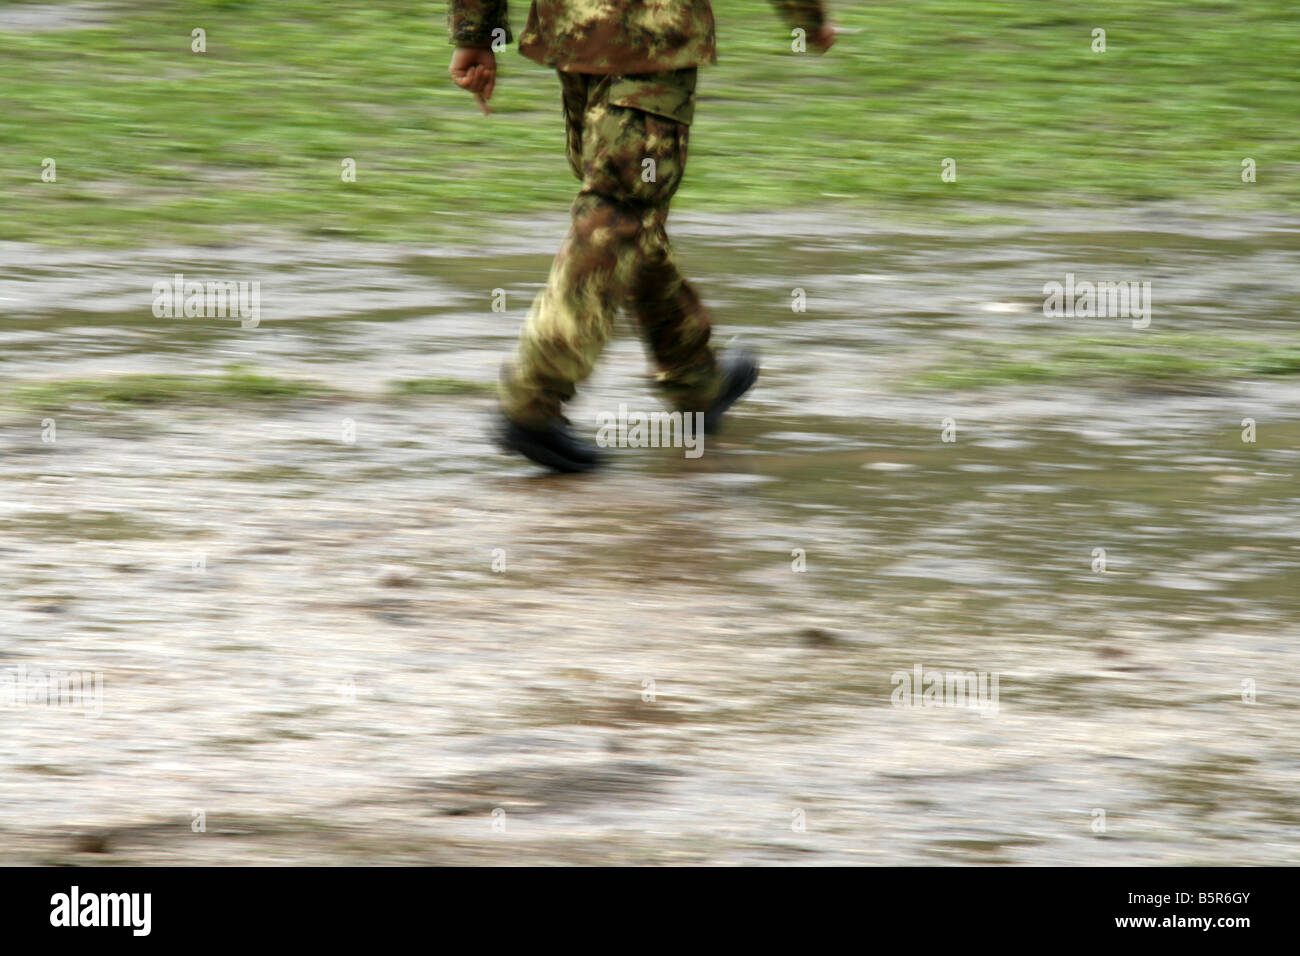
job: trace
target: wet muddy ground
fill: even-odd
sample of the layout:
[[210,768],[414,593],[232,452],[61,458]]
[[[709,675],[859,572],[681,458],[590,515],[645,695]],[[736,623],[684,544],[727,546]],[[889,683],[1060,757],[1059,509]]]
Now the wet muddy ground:
[[[913,388],[917,375],[979,343],[1175,331],[1287,344],[1300,300],[1298,221],[1144,211],[1071,213],[1017,226],[916,229],[825,216],[677,217],[678,251],[713,307],[720,337],[759,347],[766,363],[758,388],[698,461],[671,449],[620,449],[604,474],[560,479],[498,454],[484,435],[493,405],[487,392],[395,396],[393,381],[432,378],[491,384],[563,230],[559,221],[526,224],[481,249],[279,244],[240,248],[116,252],[0,245],[0,379],[4,386],[139,373],[218,374],[231,363],[332,386],[329,396],[298,401],[0,408],[0,675],[67,669],[102,674],[102,714],[35,701],[0,709],[0,863],[741,863],[1294,864],[1300,861],[1298,664],[1300,380],[1238,379],[1175,389],[1138,381],[935,390]],[[174,275],[262,282],[262,323],[153,317],[152,285]],[[1045,318],[1042,285],[1065,275],[1153,283],[1150,331],[1120,319]],[[570,415],[590,435],[599,411],[657,408],[638,343],[625,328]],[[897,687],[916,668],[996,677],[996,706],[897,706]],[[807,312],[791,312],[792,289],[805,290]],[[492,312],[493,289],[505,289],[507,311]]]

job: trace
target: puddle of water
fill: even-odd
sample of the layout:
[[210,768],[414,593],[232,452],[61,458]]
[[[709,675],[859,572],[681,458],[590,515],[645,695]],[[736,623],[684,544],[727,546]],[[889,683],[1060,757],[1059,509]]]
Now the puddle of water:
[[90,2],[70,3],[27,3],[7,5],[0,12],[0,33],[30,33],[90,29],[103,25],[111,19],[114,11],[111,4]]
[[[909,392],[898,380],[962,343],[1092,333],[1042,316],[1041,284],[1067,271],[1119,278],[1140,269],[1158,278],[1161,328],[1272,340],[1300,297],[1300,247],[1293,223],[1091,214],[1075,220],[952,233],[769,217],[683,218],[677,246],[716,309],[722,341],[740,333],[766,356],[760,388],[698,462],[666,449],[622,452],[602,476],[556,479],[498,455],[484,435],[492,402],[473,395],[388,397],[391,380],[444,377],[491,383],[551,255],[555,236],[536,224],[480,255],[346,246],[86,253],[6,245],[13,267],[0,275],[0,371],[9,384],[141,372],[208,374],[236,359],[273,375],[315,377],[341,390],[336,398],[288,403],[0,411],[0,677],[18,667],[102,672],[102,717],[40,704],[0,712],[0,862],[531,862],[1239,864],[1246,838],[1252,863],[1296,863],[1296,752],[1299,389],[1288,381],[1230,383],[1214,395],[1055,385],[986,392]],[[264,282],[264,323],[152,318],[149,289],[175,272]],[[638,345],[624,334],[574,406],[584,428],[601,408],[656,408]],[[921,669],[999,675],[996,715],[961,707],[895,706],[896,677]],[[793,287],[807,290],[808,312],[789,311]],[[507,313],[491,312],[492,289],[507,288]],[[1242,418],[1257,419],[1257,442],[1241,442]],[[42,418],[56,419],[57,441],[42,442]],[[194,809],[206,812],[207,833],[191,831]]]

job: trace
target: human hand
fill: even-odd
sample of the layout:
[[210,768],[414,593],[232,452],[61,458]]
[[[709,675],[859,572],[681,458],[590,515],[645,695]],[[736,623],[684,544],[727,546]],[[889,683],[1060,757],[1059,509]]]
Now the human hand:
[[489,49],[470,47],[457,47],[452,56],[449,73],[453,81],[462,88],[474,93],[482,111],[486,115],[490,113],[487,103],[491,96],[495,85],[496,66],[494,53]]

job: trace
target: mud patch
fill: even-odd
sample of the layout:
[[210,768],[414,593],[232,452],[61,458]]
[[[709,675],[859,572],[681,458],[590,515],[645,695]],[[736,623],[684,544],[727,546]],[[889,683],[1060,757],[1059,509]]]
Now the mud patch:
[[0,32],[19,33],[37,33],[92,29],[101,27],[111,22],[115,13],[115,5],[103,3],[19,3],[0,6]]

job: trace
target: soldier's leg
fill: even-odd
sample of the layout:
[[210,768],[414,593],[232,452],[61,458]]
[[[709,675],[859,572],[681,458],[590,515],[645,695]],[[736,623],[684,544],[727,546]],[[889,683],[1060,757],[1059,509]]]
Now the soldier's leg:
[[656,367],[656,381],[670,405],[683,410],[698,410],[707,406],[719,388],[718,360],[711,344],[711,326],[707,312],[695,290],[680,272],[665,230],[667,203],[655,210],[652,222],[646,224],[639,237],[641,248],[634,277],[630,285],[628,307],[636,320],[647,349]]
[[608,142],[611,131],[599,122],[604,106],[601,95],[608,84],[608,76],[559,72],[566,125],[566,146],[570,166],[584,186],[571,207],[572,225],[553,263],[546,286],[537,294],[523,328],[514,360],[503,368],[499,393],[504,413],[512,420],[532,427],[560,417],[562,405],[574,395],[577,384],[587,378],[610,334],[622,296],[615,290],[619,246],[635,236],[638,226],[614,198],[602,194],[605,183],[591,184],[584,173],[588,165],[602,158],[615,143]]
[[[687,127],[636,108],[610,103],[610,89],[626,89],[626,77],[561,75],[569,127],[571,164],[574,160],[575,131],[581,146],[582,189],[572,207],[572,227],[554,262],[546,288],[536,297],[522,332],[514,363],[504,370],[500,393],[506,417],[525,425],[539,425],[560,415],[561,405],[573,396],[577,384],[588,376],[611,333],[618,308],[653,275],[653,262],[668,262],[662,225],[666,204],[679,181]],[[646,159],[655,160],[656,176],[643,177]]]
[[554,261],[546,287],[536,297],[522,331],[514,361],[503,370],[500,392],[503,411],[510,420],[535,427],[561,416],[562,405],[573,397],[577,385],[588,377],[610,335],[621,300],[619,268],[623,249],[635,239],[639,219],[608,198],[583,191],[572,205],[573,225]]
[[652,177],[658,182],[638,237],[638,253],[626,305],[635,319],[657,372],[657,381],[669,402],[684,411],[705,407],[719,387],[719,371],[711,340],[710,319],[698,295],[679,270],[665,229],[670,202],[683,178],[687,160],[690,126],[693,119],[697,71],[692,68],[662,74],[620,78],[614,90],[614,101],[648,113],[641,178]]

